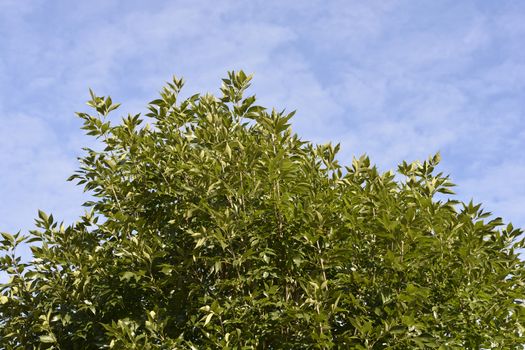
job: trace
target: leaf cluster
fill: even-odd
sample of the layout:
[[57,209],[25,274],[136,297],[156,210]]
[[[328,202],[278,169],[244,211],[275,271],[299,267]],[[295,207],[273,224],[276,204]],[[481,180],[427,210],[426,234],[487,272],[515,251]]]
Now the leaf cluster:
[[[9,282],[0,286],[0,349],[199,349],[214,348],[237,349],[517,349],[525,343],[524,266],[517,251],[525,245],[520,231],[483,211],[479,205],[454,201],[449,177],[435,171],[440,154],[423,162],[403,163],[398,167],[399,180],[392,171],[380,173],[366,156],[355,158],[349,166],[340,166],[337,156],[339,145],[316,145],[302,140],[290,130],[290,112],[270,110],[256,104],[255,96],[243,97],[252,77],[242,72],[231,72],[221,85],[222,96],[197,95],[178,101],[184,81],[174,78],[149,105],[148,124],[138,115],[129,115],[114,126],[106,116],[118,107],[110,98],[93,95],[89,104],[96,113],[78,113],[88,134],[100,139],[104,147],[101,151],[86,148],[78,171],[70,179],[92,193],[94,200],[86,203],[86,214],[69,227],[40,211],[35,230],[26,235],[2,233],[0,269],[9,273]],[[14,250],[21,244],[30,244],[34,257],[24,264]]]

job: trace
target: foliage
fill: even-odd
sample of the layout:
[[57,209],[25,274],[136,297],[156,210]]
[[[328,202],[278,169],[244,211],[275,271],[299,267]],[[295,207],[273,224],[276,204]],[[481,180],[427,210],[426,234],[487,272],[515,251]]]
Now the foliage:
[[[255,104],[255,96],[242,97],[252,78],[240,71],[223,80],[222,98],[200,94],[178,101],[183,82],[175,77],[149,105],[150,126],[138,115],[128,116],[114,126],[107,115],[118,106],[109,98],[93,95],[89,104],[97,114],[78,113],[88,134],[100,139],[105,148],[99,151],[87,148],[79,169],[71,178],[95,196],[78,222],[67,227],[52,216],[39,211],[36,230],[27,235],[2,233],[0,267],[10,275],[9,283],[0,286],[0,349],[202,349],[209,348],[254,349],[346,348],[351,349],[517,349],[525,343],[524,266],[516,251],[524,246],[520,231],[483,211],[479,205],[453,200],[449,177],[434,173],[439,154],[422,163],[401,163],[397,179],[393,172],[380,173],[365,155],[352,161],[351,166],[342,167],[336,158],[340,145],[312,145],[291,132],[289,121],[293,113],[270,111]],[[21,244],[31,244],[33,259],[24,264],[14,251]]]

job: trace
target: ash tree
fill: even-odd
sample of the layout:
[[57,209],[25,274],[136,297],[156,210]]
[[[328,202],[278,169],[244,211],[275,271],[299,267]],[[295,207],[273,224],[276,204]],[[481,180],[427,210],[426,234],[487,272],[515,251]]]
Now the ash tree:
[[[454,200],[449,177],[435,171],[439,154],[423,162],[402,163],[396,172],[380,173],[365,155],[344,166],[336,158],[340,145],[313,145],[292,133],[289,122],[293,114],[266,109],[256,104],[255,96],[243,97],[251,78],[241,72],[231,72],[221,85],[222,96],[196,95],[180,100],[182,80],[174,78],[149,105],[148,124],[138,115],[128,115],[115,125],[107,116],[119,106],[108,97],[91,96],[92,114],[78,113],[88,134],[101,141],[100,150],[86,148],[78,170],[70,178],[92,194],[93,200],[86,203],[86,213],[69,227],[42,211],[36,220],[37,229],[26,234],[2,233],[0,266],[10,277],[0,288],[0,349],[511,349],[521,349],[525,341],[525,274],[519,251],[524,245],[522,231],[482,210],[480,205]],[[26,263],[14,251],[21,245],[30,245],[33,257]]]

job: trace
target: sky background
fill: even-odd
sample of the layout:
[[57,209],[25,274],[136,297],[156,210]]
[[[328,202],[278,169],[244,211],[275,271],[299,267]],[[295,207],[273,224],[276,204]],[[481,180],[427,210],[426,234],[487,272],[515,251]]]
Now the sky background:
[[250,92],[256,94],[261,105],[298,111],[291,125],[303,138],[319,143],[331,141],[342,143],[341,162],[348,165],[354,155],[368,154],[381,170],[395,169],[399,161],[424,159],[440,150],[443,158],[439,170],[451,175],[459,200],[482,202],[486,209],[520,227],[525,227],[525,18],[525,1],[442,0],[414,1],[328,1],[88,1],[0,0],[0,231],[14,232],[33,228],[37,210],[41,209],[70,224],[83,212],[81,204],[89,198],[80,188],[65,180],[77,168],[81,147],[95,144],[80,128],[81,123],[73,112],[87,111],[88,87],[123,104],[117,114],[142,112],[173,74],[186,78],[185,95],[202,92],[218,93],[221,80],[228,70],[242,70],[255,74]]

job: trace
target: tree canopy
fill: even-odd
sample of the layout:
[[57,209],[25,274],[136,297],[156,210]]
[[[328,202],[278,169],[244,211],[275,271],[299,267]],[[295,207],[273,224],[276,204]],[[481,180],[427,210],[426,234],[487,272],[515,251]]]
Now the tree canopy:
[[[86,213],[70,226],[41,211],[36,220],[37,229],[26,234],[2,233],[0,268],[8,273],[10,281],[0,286],[0,349],[331,349],[518,349],[525,345],[525,270],[518,251],[525,245],[520,230],[483,210],[479,204],[460,202],[454,198],[449,177],[437,172],[439,153],[423,162],[401,163],[396,171],[379,172],[366,156],[357,157],[346,167],[336,157],[340,145],[313,145],[290,131],[291,114],[257,106],[255,96],[244,97],[251,78],[241,71],[229,73],[221,86],[221,97],[197,94],[185,99],[178,97],[184,81],[175,78],[162,89],[159,98],[149,103],[146,121],[139,115],[128,115],[116,124],[107,116],[119,106],[109,98],[91,94],[92,114],[78,112],[87,133],[101,140],[100,150],[86,148],[78,170],[70,177],[94,196],[86,205]],[[21,244],[30,245],[33,255],[27,263],[14,250]]]

